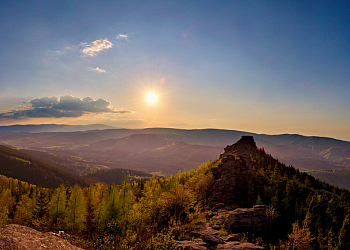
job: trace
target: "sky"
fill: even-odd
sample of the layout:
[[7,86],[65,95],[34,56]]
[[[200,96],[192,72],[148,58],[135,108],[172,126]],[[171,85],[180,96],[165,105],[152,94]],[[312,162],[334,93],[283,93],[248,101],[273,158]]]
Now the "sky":
[[28,1],[0,1],[0,125],[25,124],[103,124],[126,128],[165,127],[188,129],[217,128],[269,134],[296,133],[306,135],[325,136],[350,141],[350,14],[350,3],[346,1],[260,1],[256,0],[218,1],[194,0],[188,1],[120,1],[36,0]]

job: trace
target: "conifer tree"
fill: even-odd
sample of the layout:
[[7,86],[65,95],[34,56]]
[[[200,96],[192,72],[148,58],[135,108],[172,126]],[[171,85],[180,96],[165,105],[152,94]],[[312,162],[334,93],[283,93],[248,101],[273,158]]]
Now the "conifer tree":
[[95,185],[91,185],[86,189],[86,228],[87,232],[90,232],[94,226],[95,217],[97,213],[98,206],[100,202],[100,192],[102,192],[102,184],[100,183],[96,183]]
[[48,216],[49,212],[48,205],[49,202],[47,198],[46,192],[42,189],[38,191],[36,198],[36,205],[34,209],[34,213],[35,218],[38,218],[43,219],[43,218]]
[[64,185],[62,183],[57,189],[56,187],[55,193],[51,200],[49,209],[51,218],[55,218],[54,219],[55,224],[59,218],[62,219],[65,211],[66,205],[66,189]]
[[343,224],[338,236],[338,241],[337,250],[341,250],[350,249],[350,221],[349,214],[347,214],[343,222]]
[[75,229],[79,230],[82,229],[85,221],[86,208],[86,204],[83,192],[80,186],[77,185],[76,184],[71,192],[70,197],[68,201],[66,210],[65,211],[65,221],[68,229],[74,230]]
[[14,221],[16,224],[27,225],[29,221],[31,221],[34,208],[34,207],[32,204],[32,200],[27,194],[23,194],[19,202],[17,203],[14,216]]
[[0,226],[7,224],[8,220],[8,216],[10,212],[10,206],[11,208],[13,203],[13,199],[11,196],[11,190],[9,189],[3,189],[0,193]]

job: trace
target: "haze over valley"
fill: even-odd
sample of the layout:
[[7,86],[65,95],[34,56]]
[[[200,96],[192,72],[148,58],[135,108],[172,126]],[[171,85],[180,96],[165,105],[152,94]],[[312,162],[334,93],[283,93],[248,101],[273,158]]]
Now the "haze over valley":
[[[348,181],[338,181],[334,176],[334,170],[343,171],[347,177],[350,166],[350,142],[322,137],[312,137],[286,134],[280,135],[270,135],[231,130],[205,129],[188,130],[165,128],[133,129],[111,129],[68,132],[37,132],[40,126],[23,128],[27,132],[7,132],[11,127],[0,127],[0,138],[1,144],[16,148],[29,155],[35,156],[51,165],[79,176],[85,176],[98,170],[115,169],[125,169],[142,171],[146,173],[164,176],[174,175],[178,172],[193,169],[205,162],[217,159],[229,143],[237,140],[243,135],[253,135],[258,147],[263,148],[273,156],[287,165],[292,165],[302,171],[308,171],[321,179],[343,187],[348,187]],[[67,126],[64,129],[75,129]],[[42,129],[47,129],[45,124]]]

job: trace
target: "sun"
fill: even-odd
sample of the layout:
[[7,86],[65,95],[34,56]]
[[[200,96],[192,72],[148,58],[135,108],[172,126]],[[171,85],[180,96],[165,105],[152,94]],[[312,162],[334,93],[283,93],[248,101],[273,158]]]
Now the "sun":
[[147,93],[147,99],[146,97],[147,102],[151,103],[155,103],[157,100],[157,95],[153,93],[149,93],[148,95]]

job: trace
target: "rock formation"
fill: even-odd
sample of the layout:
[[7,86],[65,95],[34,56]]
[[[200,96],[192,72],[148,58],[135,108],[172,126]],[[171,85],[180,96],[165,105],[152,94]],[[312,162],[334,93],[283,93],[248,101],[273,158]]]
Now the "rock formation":
[[247,197],[248,185],[248,181],[251,169],[254,164],[253,157],[257,152],[258,150],[253,137],[251,136],[242,136],[242,138],[236,143],[225,148],[224,153],[219,156],[221,161],[218,167],[211,170],[214,178],[211,188],[209,192],[210,202],[213,206],[216,203],[233,204],[237,204],[237,201],[240,201]]
[[225,226],[225,230],[231,233],[241,233],[252,232],[261,235],[268,231],[268,230],[271,225],[271,219],[267,217],[267,212],[271,207],[264,205],[257,205],[252,208],[238,208],[232,211],[221,212],[209,219],[212,221],[219,221]]
[[2,227],[0,227],[0,249],[7,250],[14,250],[12,249],[25,250],[57,249],[64,250],[77,250],[82,249],[72,245],[67,241],[63,239],[48,233],[42,233],[34,229],[19,225],[14,224],[10,224]]
[[[258,235],[264,235],[268,230],[271,225],[271,221],[266,214],[270,207],[265,205],[257,205],[251,208],[242,208],[232,209],[238,206],[247,199],[248,189],[248,183],[252,169],[255,163],[254,158],[258,150],[252,136],[243,136],[236,144],[226,147],[224,152],[220,157],[221,161],[217,168],[210,169],[213,175],[213,182],[209,191],[210,210],[206,215],[207,222],[204,228],[197,230],[191,232],[191,237],[197,238],[192,241],[177,241],[180,249],[191,249],[195,250],[210,249],[222,250],[227,249],[267,249],[261,246],[246,242],[240,242],[243,236],[242,234],[249,232]],[[229,235],[219,237],[220,230],[226,231]]]

